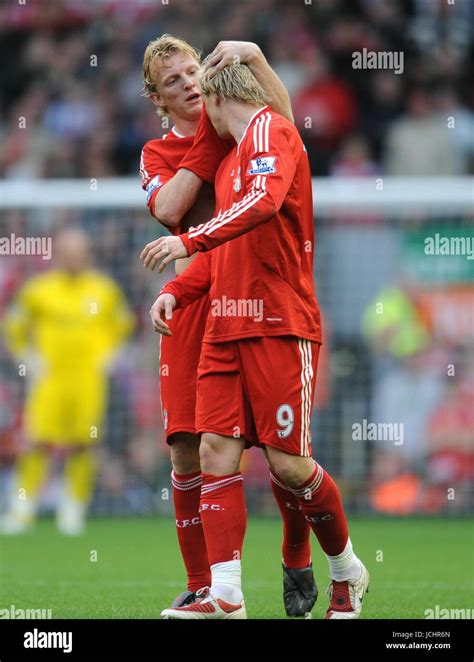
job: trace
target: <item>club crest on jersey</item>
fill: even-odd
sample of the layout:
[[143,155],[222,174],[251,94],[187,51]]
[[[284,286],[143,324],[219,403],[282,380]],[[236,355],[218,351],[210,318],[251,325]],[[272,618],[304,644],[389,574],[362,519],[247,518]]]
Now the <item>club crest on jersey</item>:
[[252,175],[267,174],[275,173],[276,169],[275,164],[276,160],[276,156],[269,156],[265,157],[258,157],[250,161],[250,168],[248,173]]
[[[239,166],[236,176],[233,181],[233,188],[235,192],[239,192],[241,189],[241,167]],[[232,171],[231,175],[233,175],[235,171]]]

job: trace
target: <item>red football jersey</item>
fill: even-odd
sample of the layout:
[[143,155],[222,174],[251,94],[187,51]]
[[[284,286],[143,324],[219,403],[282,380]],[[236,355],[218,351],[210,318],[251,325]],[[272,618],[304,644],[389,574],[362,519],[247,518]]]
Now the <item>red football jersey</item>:
[[206,223],[201,224],[180,235],[189,254],[213,250],[210,259],[196,259],[184,273],[163,289],[176,297],[179,305],[184,305],[209,290],[211,309],[204,339],[212,343],[249,337],[291,335],[321,343],[320,313],[315,295],[313,279],[314,229],[311,175],[306,151],[296,128],[288,121],[265,106],[253,115],[241,140],[221,163],[215,178],[217,216]]
[[[163,138],[150,140],[143,146],[140,163],[140,173],[142,181],[142,187],[146,192],[146,203],[153,216],[154,202],[159,189],[175,175],[183,158],[193,144],[194,136],[181,136],[174,127]],[[175,234],[180,234],[180,225],[168,229]]]
[[195,225],[207,219],[214,211],[214,178],[221,161],[234,145],[235,141],[224,141],[219,138],[203,108],[195,136],[182,136],[174,127],[162,139],[149,140],[142,149],[140,165],[140,173],[142,180],[142,187],[146,192],[146,202],[152,216],[156,197],[160,188],[170,180],[180,168],[186,168],[192,171],[204,182],[193,206],[181,220],[178,226],[167,228],[175,235],[186,231],[191,225]]
[[224,140],[219,137],[212,124],[203,105],[199,124],[194,139],[193,146],[186,154],[180,164],[179,168],[185,168],[192,171],[202,180],[209,183],[214,183],[215,176],[222,161],[235,145],[234,139]]

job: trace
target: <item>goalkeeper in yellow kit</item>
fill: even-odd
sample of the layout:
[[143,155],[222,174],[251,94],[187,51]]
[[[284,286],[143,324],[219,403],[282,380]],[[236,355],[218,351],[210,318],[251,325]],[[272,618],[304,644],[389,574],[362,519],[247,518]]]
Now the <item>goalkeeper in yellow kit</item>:
[[108,396],[108,365],[133,328],[133,319],[120,288],[112,279],[89,266],[90,247],[86,235],[80,229],[67,229],[59,232],[54,243],[55,268],[33,277],[24,284],[3,321],[5,342],[18,362],[19,375],[24,374],[29,381],[27,398],[24,410],[24,429],[28,447],[18,461],[9,507],[2,523],[2,533],[16,534],[25,531],[33,523],[42,486],[47,478],[52,461],[57,454],[65,456],[64,493],[57,506],[57,526],[63,533],[73,535],[82,532],[87,507],[93,492],[97,467],[97,443],[101,440],[103,422]]

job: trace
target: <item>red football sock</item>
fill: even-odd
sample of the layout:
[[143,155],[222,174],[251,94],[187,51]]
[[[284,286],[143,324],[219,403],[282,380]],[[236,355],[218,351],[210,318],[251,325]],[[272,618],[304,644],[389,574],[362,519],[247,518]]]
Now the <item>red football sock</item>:
[[243,478],[240,472],[227,475],[219,476],[202,473],[203,483],[201,490],[200,510],[210,567],[217,563],[237,560],[241,559],[242,549],[246,528],[246,507],[243,486]]
[[173,470],[172,475],[173,497],[176,519],[177,535],[188,578],[188,590],[195,592],[202,587],[210,586],[211,577],[205,539],[199,512],[200,496],[202,480],[200,471],[184,475],[177,475]]
[[310,526],[303,513],[297,497],[291,491],[275,474],[271,472],[271,484],[273,493],[281,514],[283,522],[283,534],[282,551],[283,561],[286,567],[291,568],[304,568],[309,566],[311,560],[310,533]]
[[348,539],[348,527],[339,490],[331,476],[321,467],[316,463],[315,469],[311,477],[298,488],[292,491],[298,498],[299,503],[306,518],[309,522],[324,552],[328,555],[334,556],[343,552]]

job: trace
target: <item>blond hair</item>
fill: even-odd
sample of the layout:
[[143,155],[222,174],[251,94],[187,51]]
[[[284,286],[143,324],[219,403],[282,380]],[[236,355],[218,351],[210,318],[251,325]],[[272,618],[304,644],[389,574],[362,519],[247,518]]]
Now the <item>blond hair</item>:
[[264,105],[269,102],[269,98],[247,65],[236,63],[227,66],[213,76],[206,72],[202,75],[200,82],[202,93],[206,96],[215,95],[224,100],[234,100],[246,103],[251,103],[257,105]]
[[[148,97],[154,93],[158,93],[155,83],[152,78],[152,67],[164,67],[164,61],[166,58],[177,53],[187,55],[195,59],[198,65],[200,65],[201,59],[201,55],[195,48],[185,41],[169,34],[163,34],[163,35],[149,42],[145,50],[143,61],[143,95]],[[166,107],[157,109],[160,115],[167,115],[168,111]]]

